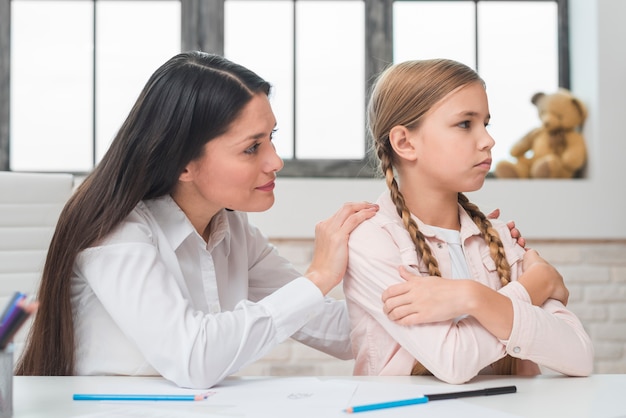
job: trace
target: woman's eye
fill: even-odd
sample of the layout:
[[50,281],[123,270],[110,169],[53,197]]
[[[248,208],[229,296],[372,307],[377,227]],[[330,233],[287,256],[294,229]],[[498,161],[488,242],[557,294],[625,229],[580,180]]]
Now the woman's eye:
[[257,152],[260,145],[260,143],[255,143],[255,144],[244,151],[244,153],[249,154],[254,154]]
[[270,141],[274,139],[274,136],[278,130],[277,128],[276,128],[272,130],[270,134]]
[[464,122],[460,122],[457,126],[459,126],[461,128],[466,129],[470,128],[470,121],[462,121]]

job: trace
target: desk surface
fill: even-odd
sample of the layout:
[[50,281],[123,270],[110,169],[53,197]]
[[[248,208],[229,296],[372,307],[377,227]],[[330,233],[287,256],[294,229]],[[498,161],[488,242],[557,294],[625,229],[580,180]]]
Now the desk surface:
[[[431,377],[350,377],[342,376],[337,378],[357,381],[367,381],[434,386],[441,386],[443,391],[470,390],[494,386],[517,385],[517,394],[484,397],[466,398],[461,401],[499,411],[506,412],[523,417],[554,417],[583,418],[626,417],[626,374],[607,374],[581,378],[576,378],[548,375],[530,378],[502,376],[479,376],[470,383],[463,385],[447,385]],[[97,402],[72,401],[73,393],[95,393],[112,390],[117,387],[135,387],[140,388],[156,384],[170,385],[161,378],[147,377],[29,377],[16,376],[14,380],[14,418],[47,417],[108,416],[107,412],[119,410],[120,404]],[[159,407],[170,408],[174,407],[184,415],[181,411],[197,409],[198,402],[161,402]],[[249,380],[255,378],[242,378],[232,377],[228,381]],[[359,418],[367,418],[367,413],[352,416]]]

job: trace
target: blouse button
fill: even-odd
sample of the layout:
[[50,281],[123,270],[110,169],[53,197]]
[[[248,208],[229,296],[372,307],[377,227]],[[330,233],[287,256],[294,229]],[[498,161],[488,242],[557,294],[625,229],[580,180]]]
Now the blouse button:
[[442,249],[441,248],[444,246],[440,243],[437,243],[438,248]]
[[517,346],[513,348],[513,352],[516,353],[520,353],[521,349],[519,346]]

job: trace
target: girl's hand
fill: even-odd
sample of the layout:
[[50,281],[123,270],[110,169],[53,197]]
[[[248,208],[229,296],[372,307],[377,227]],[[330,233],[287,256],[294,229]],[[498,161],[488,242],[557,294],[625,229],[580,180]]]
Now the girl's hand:
[[382,293],[383,310],[389,319],[403,325],[415,325],[449,320],[465,314],[461,295],[465,280],[454,280],[431,276],[417,276],[407,271],[404,267],[400,267],[400,274],[406,281],[389,287]]
[[447,279],[432,276],[422,277],[411,274],[401,267],[399,272],[406,282],[391,286],[383,292],[382,299],[384,304],[383,309],[389,319],[401,325],[417,325],[457,319],[468,315],[479,321],[483,327],[499,339],[506,339],[510,337],[513,321],[513,307],[509,298],[486,286],[472,280],[462,279]]
[[569,296],[569,292],[564,283],[562,275],[550,264],[540,256],[535,250],[530,249],[526,251],[523,260],[523,273],[518,280],[527,290],[531,298],[533,305],[540,306],[549,298],[559,300],[563,305],[567,305]]
[[315,247],[312,262],[304,276],[310,279],[325,295],[342,281],[347,267],[348,251],[348,241],[350,233],[363,221],[372,217],[378,210],[378,205],[365,202],[361,203],[347,203],[331,217],[317,224],[315,230]]

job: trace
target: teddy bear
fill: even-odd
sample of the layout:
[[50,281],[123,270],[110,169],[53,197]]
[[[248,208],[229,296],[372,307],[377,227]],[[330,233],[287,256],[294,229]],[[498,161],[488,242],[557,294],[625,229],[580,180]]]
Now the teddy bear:
[[580,132],[587,116],[586,106],[567,89],[559,88],[556,92],[549,94],[538,92],[532,96],[531,102],[536,106],[542,125],[532,130],[514,144],[510,150],[510,154],[518,161],[514,162],[503,160],[496,165],[495,174],[496,178],[573,178],[586,163],[587,151],[584,139]]

